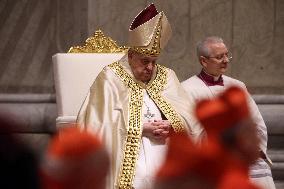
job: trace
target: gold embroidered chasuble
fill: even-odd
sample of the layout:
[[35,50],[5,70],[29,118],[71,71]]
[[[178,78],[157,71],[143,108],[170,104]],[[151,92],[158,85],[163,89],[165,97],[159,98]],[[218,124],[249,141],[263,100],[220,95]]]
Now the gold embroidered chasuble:
[[128,64],[127,55],[119,61],[108,66],[99,74],[91,88],[90,92],[81,108],[78,118],[78,122],[82,128],[86,129],[99,134],[105,144],[111,156],[111,165],[110,174],[108,178],[107,188],[131,188],[133,183],[133,179],[135,175],[135,166],[139,153],[142,130],[142,116],[143,94],[146,91],[160,110],[170,122],[175,132],[186,130],[194,137],[199,136],[202,130],[198,127],[192,128],[190,123],[192,122],[191,111],[191,103],[181,86],[174,72],[167,68],[160,65],[157,65],[152,78],[148,85],[143,84],[135,79]]

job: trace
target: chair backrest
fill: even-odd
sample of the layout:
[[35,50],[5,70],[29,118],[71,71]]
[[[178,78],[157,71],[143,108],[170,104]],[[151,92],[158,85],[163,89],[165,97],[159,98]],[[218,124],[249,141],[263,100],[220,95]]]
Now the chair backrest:
[[58,116],[56,121],[57,127],[64,126],[64,124],[75,123],[77,114],[78,114],[80,107],[89,91],[89,89],[95,79],[99,73],[105,66],[118,60],[126,53],[59,53],[52,56],[54,71],[55,86],[56,92],[56,97]]

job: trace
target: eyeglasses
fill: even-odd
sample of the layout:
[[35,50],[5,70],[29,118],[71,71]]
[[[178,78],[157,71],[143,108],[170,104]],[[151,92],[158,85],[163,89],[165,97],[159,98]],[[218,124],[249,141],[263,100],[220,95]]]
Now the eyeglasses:
[[224,59],[225,57],[228,58],[229,62],[233,57],[232,58],[232,53],[230,52],[225,53],[220,55],[214,56],[207,56],[207,58],[213,58],[219,61],[225,60]]

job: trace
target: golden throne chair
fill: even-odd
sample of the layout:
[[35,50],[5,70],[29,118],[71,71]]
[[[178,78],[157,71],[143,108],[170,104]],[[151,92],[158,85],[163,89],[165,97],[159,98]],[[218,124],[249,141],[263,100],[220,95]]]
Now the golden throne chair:
[[124,55],[128,48],[118,46],[115,41],[114,41],[109,37],[104,36],[101,30],[97,30],[94,35],[86,40],[85,45],[72,47],[69,49],[68,53],[57,53],[52,58],[54,71],[55,91],[56,95],[57,111],[56,125],[57,129],[75,123],[77,115],[82,104],[89,91],[89,89],[94,80],[102,69],[106,66],[120,59]]

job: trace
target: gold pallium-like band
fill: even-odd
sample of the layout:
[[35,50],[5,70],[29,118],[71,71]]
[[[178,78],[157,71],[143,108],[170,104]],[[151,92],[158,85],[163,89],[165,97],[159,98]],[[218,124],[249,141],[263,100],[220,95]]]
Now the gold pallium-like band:
[[169,103],[161,96],[161,92],[166,84],[167,78],[167,69],[163,66],[157,64],[157,71],[158,73],[156,77],[152,83],[148,86],[147,87],[147,91],[150,96],[168,120],[170,121],[171,125],[175,132],[180,132],[184,131],[184,127],[181,119],[179,115]]
[[[130,113],[128,130],[126,138],[126,142],[124,148],[124,157],[120,167],[119,184],[119,188],[125,188],[127,189],[132,188],[133,180],[135,173],[136,163],[138,156],[140,147],[140,143],[142,132],[142,120],[141,116],[143,101],[143,88],[132,79],[132,78],[123,68],[118,62],[108,65],[131,91],[129,106],[129,113]],[[167,80],[167,69],[161,65],[157,65],[157,75],[153,82],[146,87],[147,92],[170,122],[175,132],[179,132],[184,130],[183,125],[181,119],[178,114],[169,103],[167,103],[161,95],[161,92],[166,84]]]
[[122,67],[117,61],[109,66],[118,76],[131,91],[129,107],[129,112],[130,114],[129,119],[129,123],[124,150],[124,156],[123,160],[121,164],[118,183],[119,185],[119,189],[128,189],[132,188],[133,179],[135,174],[135,169],[140,147],[140,142],[142,131],[141,127],[142,123],[141,115],[143,98],[143,92],[141,87],[136,83],[132,79],[130,75],[125,72]]

